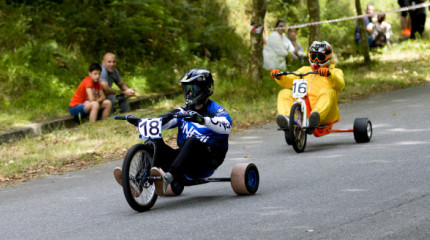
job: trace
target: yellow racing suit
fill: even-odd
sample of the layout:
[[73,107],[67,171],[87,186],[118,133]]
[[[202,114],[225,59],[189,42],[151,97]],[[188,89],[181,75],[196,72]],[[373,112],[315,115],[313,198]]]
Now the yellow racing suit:
[[[343,89],[345,85],[343,72],[341,69],[335,68],[335,63],[331,62],[328,68],[331,74],[327,77],[324,77],[317,74],[311,74],[304,77],[304,79],[308,82],[307,91],[309,98],[312,111],[318,111],[320,115],[320,120],[319,125],[325,125],[333,123],[338,120],[340,116],[338,106],[338,95]],[[291,108],[294,102],[294,98],[292,96],[292,89],[293,80],[298,78],[300,78],[294,75],[283,75],[279,80],[275,78],[276,82],[285,89],[281,90],[278,95],[277,106],[278,113],[287,116],[289,116]],[[310,66],[304,66],[297,70],[296,73],[305,73],[314,71]]]

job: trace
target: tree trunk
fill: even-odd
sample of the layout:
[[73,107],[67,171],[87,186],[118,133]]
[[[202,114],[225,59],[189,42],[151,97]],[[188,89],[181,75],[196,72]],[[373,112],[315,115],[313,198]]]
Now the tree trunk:
[[263,49],[264,45],[263,40],[263,28],[258,29],[258,27],[264,27],[264,20],[266,12],[266,5],[265,0],[252,0],[252,11],[251,26],[258,30],[251,31],[250,36],[251,41],[250,54],[248,74],[248,79],[254,82],[262,82],[263,74]]
[[[310,19],[309,17],[310,22],[316,22],[320,21],[320,10],[319,1],[317,0],[307,0],[308,11],[309,13]],[[319,23],[318,25],[314,25],[310,26],[309,41],[309,46],[311,45],[313,41],[321,41],[321,29]]]
[[[367,36],[367,30],[365,29],[364,20],[363,18],[359,18],[358,21],[359,31],[361,40],[361,44],[359,45],[360,51],[364,57],[364,61],[366,64],[370,62],[369,47]],[[362,12],[360,0],[355,0],[357,15],[362,15]]]

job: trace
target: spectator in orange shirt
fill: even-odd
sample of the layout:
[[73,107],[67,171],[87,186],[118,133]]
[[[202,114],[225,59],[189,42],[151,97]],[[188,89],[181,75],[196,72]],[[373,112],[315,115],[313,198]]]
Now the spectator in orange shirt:
[[106,119],[110,115],[112,104],[105,96],[100,84],[99,80],[102,69],[98,63],[94,63],[90,65],[89,70],[88,76],[84,78],[76,90],[70,102],[69,106],[69,110],[70,114],[76,118],[80,118],[80,119],[88,117],[90,122],[94,122],[97,120],[99,112],[102,110],[101,119]]

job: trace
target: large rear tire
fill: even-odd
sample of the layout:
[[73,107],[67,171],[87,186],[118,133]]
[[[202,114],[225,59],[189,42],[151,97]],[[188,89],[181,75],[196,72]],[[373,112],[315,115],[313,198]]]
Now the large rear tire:
[[371,138],[373,133],[372,124],[370,120],[367,119],[369,118],[357,118],[356,120],[355,118],[353,129],[355,141],[358,143],[364,143],[369,142]]
[[306,120],[302,111],[301,106],[299,103],[295,103],[292,107],[290,113],[290,119],[289,126],[290,138],[291,144],[296,152],[300,153],[304,151],[306,146],[307,135],[305,130],[303,127]]
[[[122,177],[123,191],[126,199],[131,208],[139,212],[143,212],[149,210],[155,203],[158,197],[155,193],[155,187],[153,182],[149,181],[150,170],[154,164],[153,151],[143,144],[136,144],[128,151],[124,160],[122,170]],[[135,194],[137,190],[138,194]]]
[[234,166],[231,175],[231,184],[233,189],[236,194],[241,195],[249,195],[254,194],[257,192],[259,184],[259,173],[257,168],[255,164],[251,163],[239,163]]

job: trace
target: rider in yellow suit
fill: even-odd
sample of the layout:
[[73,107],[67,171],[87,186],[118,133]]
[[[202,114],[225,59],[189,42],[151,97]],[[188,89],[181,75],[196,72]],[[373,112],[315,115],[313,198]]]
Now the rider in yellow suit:
[[[329,43],[325,41],[321,42],[315,40],[310,47],[308,55],[310,66],[304,66],[297,70],[296,73],[305,73],[317,70],[318,74],[309,74],[303,78],[308,82],[307,89],[308,94],[312,111],[309,117],[309,126],[314,127],[321,125],[325,125],[333,123],[338,120],[340,116],[338,106],[338,95],[343,89],[345,85],[343,73],[341,69],[335,68],[335,63],[331,61],[332,53],[332,49]],[[279,85],[286,88],[279,92],[278,96],[277,105],[278,114],[276,118],[279,127],[284,128],[288,128],[290,110],[294,102],[292,95],[292,89],[293,80],[300,77],[293,75],[286,75],[278,77],[274,75],[279,72],[278,68],[271,71],[271,75]],[[313,134],[313,130],[308,132]]]

